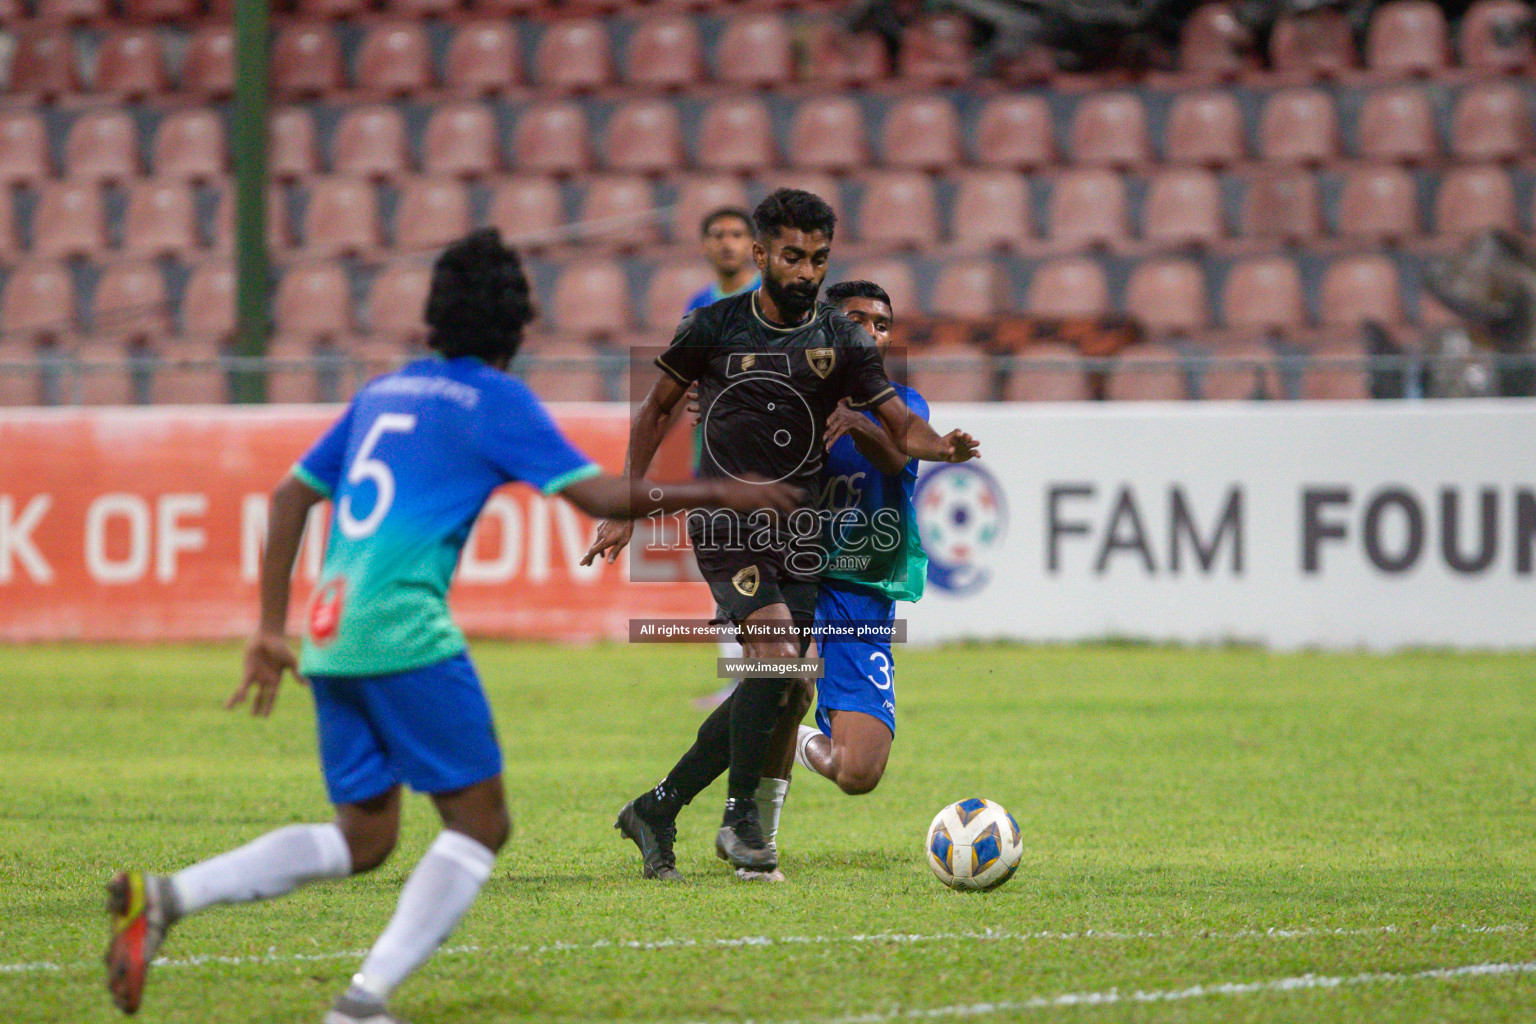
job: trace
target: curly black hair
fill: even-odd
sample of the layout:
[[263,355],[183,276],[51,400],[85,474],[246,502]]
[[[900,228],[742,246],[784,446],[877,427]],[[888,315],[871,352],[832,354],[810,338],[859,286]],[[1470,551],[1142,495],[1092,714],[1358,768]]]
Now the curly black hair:
[[741,208],[728,206],[712,209],[701,221],[701,236],[707,237],[714,223],[719,220],[730,218],[740,219],[745,226],[749,234],[755,235],[756,230],[751,215]]
[[829,303],[837,305],[850,298],[865,298],[881,302],[893,309],[890,298],[885,290],[876,283],[865,280],[852,280],[831,285],[826,292],[826,298]]
[[522,340],[524,326],[536,317],[536,309],[518,253],[504,244],[495,228],[484,228],[473,232],[444,249],[434,265],[425,318],[431,330],[427,345],[447,357],[473,356],[502,367],[514,356]]
[[816,194],[797,189],[780,188],[767,196],[755,209],[754,218],[758,239],[769,240],[784,228],[807,232],[825,234],[829,240],[833,237],[837,218],[831,206]]

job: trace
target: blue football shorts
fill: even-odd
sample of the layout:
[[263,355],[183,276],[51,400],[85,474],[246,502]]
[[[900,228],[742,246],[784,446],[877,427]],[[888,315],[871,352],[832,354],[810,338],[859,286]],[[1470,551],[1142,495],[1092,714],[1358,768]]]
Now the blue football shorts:
[[500,774],[503,762],[488,702],[468,653],[461,653],[443,661],[403,672],[376,676],[311,676],[310,682],[316,707],[321,767],[332,804],[356,803],[376,797],[402,781],[420,793],[449,793]]
[[[868,714],[880,720],[895,734],[894,664],[889,633],[871,636],[869,625],[894,623],[894,601],[823,584],[819,593],[816,611],[816,633],[820,657],[824,658],[824,676],[817,683],[816,721],[823,734],[831,735],[830,711],[848,711]],[[839,623],[848,631],[860,627],[858,636],[838,635],[835,631]]]

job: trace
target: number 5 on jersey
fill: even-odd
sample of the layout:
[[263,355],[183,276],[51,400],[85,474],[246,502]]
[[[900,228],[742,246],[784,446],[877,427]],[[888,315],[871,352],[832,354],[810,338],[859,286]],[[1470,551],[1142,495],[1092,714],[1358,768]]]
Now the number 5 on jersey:
[[350,540],[358,540],[369,536],[377,530],[393,502],[396,488],[393,474],[387,463],[373,456],[373,451],[385,433],[410,433],[416,428],[417,416],[408,414],[386,413],[380,415],[371,425],[360,446],[345,479],[350,486],[372,480],[378,491],[371,510],[361,521],[353,516],[350,493],[342,497],[337,508],[337,521],[342,534]]

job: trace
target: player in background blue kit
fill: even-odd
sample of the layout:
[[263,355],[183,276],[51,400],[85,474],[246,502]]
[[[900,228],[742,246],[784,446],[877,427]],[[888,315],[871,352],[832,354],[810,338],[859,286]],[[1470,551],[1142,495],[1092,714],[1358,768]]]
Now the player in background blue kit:
[[701,227],[701,246],[703,254],[717,279],[691,296],[684,311],[685,315],[721,300],[759,287],[761,279],[753,260],[753,245],[756,235],[751,216],[747,211],[734,207],[721,207],[705,215]]
[[[443,252],[434,268],[426,315],[434,355],[370,382],[272,494],[270,535],[262,566],[260,627],[245,649],[243,680],[226,705],[232,709],[253,695],[253,714],[269,715],[285,671],[309,681],[315,702],[321,764],[335,819],[325,824],[291,825],[169,876],[123,871],[108,884],[113,934],[106,958],[109,990],[120,1009],[132,1014],[140,1005],[148,966],[172,923],[211,906],[277,897],[307,883],[365,873],[385,862],[398,836],[402,782],[432,797],[444,827],[407,880],[390,922],[325,1018],[325,1024],[393,1024],[385,1002],[400,983],[435,951],[474,901],[511,829],[501,782],[501,758],[489,705],[446,602],[450,580],[471,527],[495,487],[516,480],[564,497],[593,517],[633,517],[697,507],[793,511],[801,496],[786,486],[715,480],[663,485],[607,475],[566,440],[528,387],[504,373],[535,310],[518,256],[487,229],[473,234]],[[295,661],[286,633],[291,573],[308,510],[328,497],[334,505],[324,567],[306,623],[302,660]]]

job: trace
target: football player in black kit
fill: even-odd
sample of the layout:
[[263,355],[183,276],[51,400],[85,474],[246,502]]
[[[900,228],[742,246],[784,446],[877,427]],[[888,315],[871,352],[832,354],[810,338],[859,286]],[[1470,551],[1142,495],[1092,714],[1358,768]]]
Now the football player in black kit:
[[[886,376],[874,339],[845,316],[817,299],[828,265],[836,218],[828,203],[808,192],[782,188],[765,198],[754,213],[758,236],[753,255],[763,275],[760,288],[693,312],[683,319],[669,348],[655,361],[663,372],[634,416],[625,473],[643,476],[660,442],[670,411],[697,381],[704,434],[699,475],[787,481],[802,486],[810,503],[823,468],[826,421],[845,396],[855,409],[871,409],[908,457],[958,463],[976,456],[977,442],[959,429],[940,437],[922,417],[912,416]],[[773,872],[778,852],[765,837],[754,796],[791,684],[810,689],[810,681],[790,677],[751,676],[701,725],[695,744],[661,783],[623,808],[616,826],[641,849],[646,877],[678,879],[673,851],[676,814],[729,765],[728,795],[715,846],[719,855],[741,870]],[[725,617],[738,626],[747,659],[762,660],[801,656],[809,641],[822,565],[820,519],[810,506],[784,519],[689,513],[688,532],[700,570]],[[629,522],[604,521],[584,562],[603,555],[613,562],[632,534]],[[804,640],[762,631],[794,623]]]

